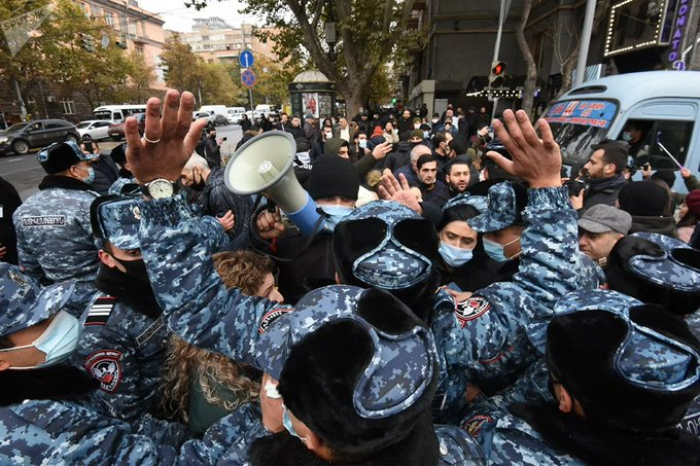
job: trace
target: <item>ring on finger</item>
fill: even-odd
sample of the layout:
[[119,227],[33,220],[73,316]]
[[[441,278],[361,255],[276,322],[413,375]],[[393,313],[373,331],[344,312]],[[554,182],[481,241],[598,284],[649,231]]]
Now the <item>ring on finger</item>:
[[159,138],[156,140],[151,140],[144,134],[143,139],[147,142],[152,144],[156,144],[161,141],[161,138]]

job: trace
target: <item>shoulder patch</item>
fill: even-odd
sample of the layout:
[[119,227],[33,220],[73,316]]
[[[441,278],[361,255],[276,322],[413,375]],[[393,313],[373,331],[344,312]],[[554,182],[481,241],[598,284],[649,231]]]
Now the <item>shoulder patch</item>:
[[99,325],[103,326],[106,325],[112,310],[116,302],[116,298],[109,296],[105,296],[97,299],[92,306],[83,325],[86,326]]
[[460,323],[462,328],[464,328],[467,322],[471,321],[480,317],[489,311],[491,307],[491,305],[487,298],[478,296],[476,297],[471,297],[457,304],[454,311],[457,319]]
[[119,386],[123,376],[122,366],[120,361],[122,353],[115,350],[99,350],[89,355],[85,360],[83,364],[84,368],[88,371],[90,375],[99,381],[101,390],[111,394],[115,392]]
[[263,316],[260,322],[259,329],[259,333],[265,333],[271,324],[276,320],[287,313],[291,312],[294,309],[290,308],[277,308],[270,311]]
[[21,220],[22,226],[27,227],[57,226],[66,226],[66,217],[63,215],[48,215],[46,216],[34,216],[22,217]]
[[485,425],[493,421],[493,418],[487,415],[477,415],[464,422],[462,427],[467,433],[473,437],[477,437],[480,432]]

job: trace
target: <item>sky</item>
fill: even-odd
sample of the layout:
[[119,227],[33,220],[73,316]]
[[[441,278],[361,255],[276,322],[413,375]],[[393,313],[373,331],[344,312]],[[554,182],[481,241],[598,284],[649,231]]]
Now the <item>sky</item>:
[[210,0],[207,7],[199,11],[184,6],[185,0],[139,0],[139,6],[147,10],[160,15],[165,22],[164,29],[168,29],[180,32],[192,32],[193,18],[220,17],[233,27],[239,27],[243,21],[257,25],[261,25],[261,20],[255,17],[239,14],[238,12],[242,7],[243,2],[236,0],[226,0],[222,1]]

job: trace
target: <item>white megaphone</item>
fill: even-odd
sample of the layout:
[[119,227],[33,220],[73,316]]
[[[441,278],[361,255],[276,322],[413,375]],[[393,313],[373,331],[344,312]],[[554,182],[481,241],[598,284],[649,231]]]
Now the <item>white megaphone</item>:
[[225,168],[225,183],[228,189],[237,194],[244,195],[262,193],[276,203],[280,208],[305,236],[312,235],[320,217],[315,203],[299,183],[292,167],[296,153],[296,143],[291,134],[280,131],[270,131],[257,136],[248,141],[236,151]]

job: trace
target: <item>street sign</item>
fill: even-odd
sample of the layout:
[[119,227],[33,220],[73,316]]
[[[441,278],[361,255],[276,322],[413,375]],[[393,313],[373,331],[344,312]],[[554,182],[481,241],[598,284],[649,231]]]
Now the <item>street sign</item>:
[[256,77],[253,71],[248,69],[245,69],[241,75],[241,83],[245,86],[249,88],[253,87],[256,81]]
[[239,58],[239,62],[242,68],[250,68],[253,66],[254,62],[254,58],[252,52],[248,50],[244,50],[240,55]]

